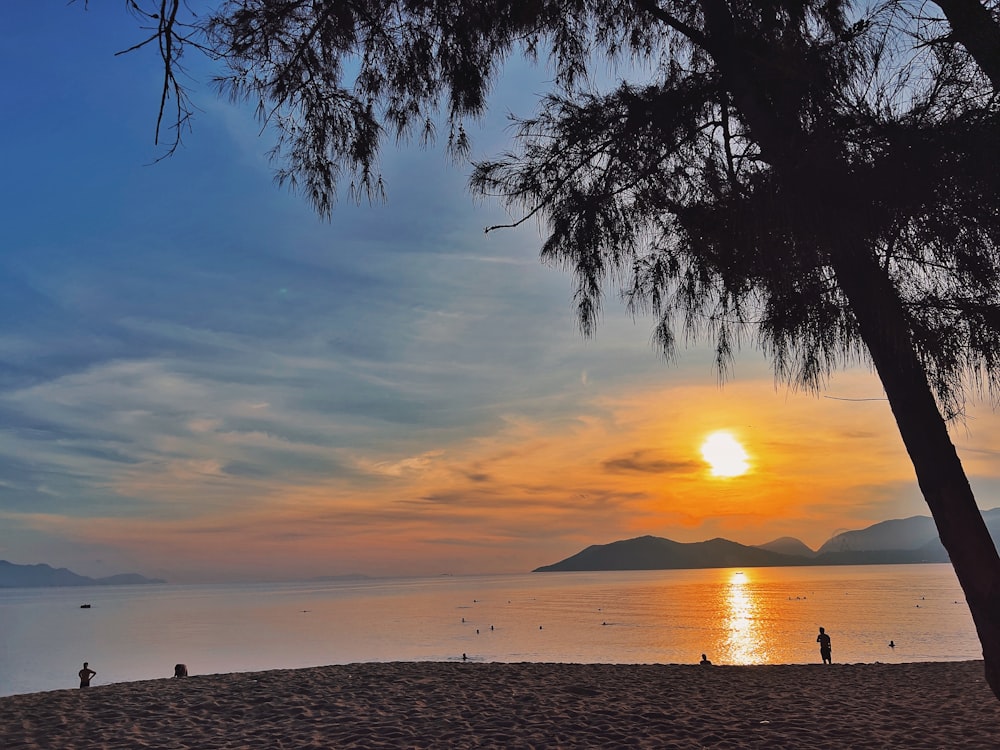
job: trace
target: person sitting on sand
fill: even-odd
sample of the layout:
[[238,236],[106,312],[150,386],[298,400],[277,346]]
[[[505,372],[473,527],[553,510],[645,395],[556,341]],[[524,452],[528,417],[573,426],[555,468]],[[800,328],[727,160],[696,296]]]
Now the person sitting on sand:
[[82,669],[79,670],[78,674],[80,681],[79,688],[86,688],[90,686],[91,679],[96,675],[96,671],[89,668],[88,662],[84,662]]
[[186,664],[180,663],[175,665],[173,677],[176,678],[184,677],[188,677],[188,672]]
[[816,641],[820,644],[820,652],[823,664],[832,664],[832,657],[831,640],[830,636],[826,633],[824,628],[820,627]]
[[706,654],[702,653],[701,658],[700,665],[705,666],[712,666],[712,661],[708,660]]

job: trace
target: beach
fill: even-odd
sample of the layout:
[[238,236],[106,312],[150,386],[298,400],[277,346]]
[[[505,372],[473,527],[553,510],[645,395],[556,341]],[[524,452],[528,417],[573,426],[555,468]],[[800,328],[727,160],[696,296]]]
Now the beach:
[[27,748],[201,748],[580,748],[995,748],[1000,740],[1000,704],[985,684],[981,662],[748,666],[545,664],[533,663],[394,662],[341,665],[306,669],[169,678],[0,697],[0,736],[4,750]]

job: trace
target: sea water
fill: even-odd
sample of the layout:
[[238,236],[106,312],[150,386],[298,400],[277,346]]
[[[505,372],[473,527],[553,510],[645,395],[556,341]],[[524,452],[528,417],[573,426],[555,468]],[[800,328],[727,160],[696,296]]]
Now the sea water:
[[97,672],[93,685],[171,676],[175,663],[186,663],[191,675],[377,661],[470,660],[490,662],[693,663],[705,652],[715,664],[819,663],[817,632],[822,625],[832,637],[834,662],[950,661],[981,658],[981,649],[955,573],[948,564],[564,573],[262,584],[109,586],[78,588],[0,589],[0,695],[72,688],[84,660]]

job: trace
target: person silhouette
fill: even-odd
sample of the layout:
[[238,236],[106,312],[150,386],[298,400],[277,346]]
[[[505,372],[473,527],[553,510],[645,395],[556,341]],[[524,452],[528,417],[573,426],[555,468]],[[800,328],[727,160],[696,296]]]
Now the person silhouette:
[[96,675],[96,671],[89,668],[88,662],[84,662],[83,667],[79,670],[78,674],[80,681],[79,688],[86,688],[90,686],[91,679]]
[[712,661],[708,660],[707,655],[703,653],[701,657],[700,665],[705,666],[712,666]]
[[184,678],[188,677],[188,672],[186,664],[181,663],[175,664],[173,678]]
[[816,641],[820,644],[820,654],[824,664],[832,664],[832,655],[831,640],[830,636],[826,633],[824,628],[820,627]]

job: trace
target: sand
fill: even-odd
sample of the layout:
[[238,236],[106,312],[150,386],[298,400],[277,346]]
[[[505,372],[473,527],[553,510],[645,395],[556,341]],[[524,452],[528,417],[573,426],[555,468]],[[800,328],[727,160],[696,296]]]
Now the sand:
[[512,664],[416,662],[359,664],[133,682],[0,698],[0,745],[3,749],[146,748],[594,748],[986,748],[1000,748],[1000,703],[984,684],[982,662],[757,666]]

